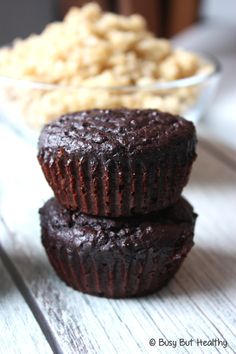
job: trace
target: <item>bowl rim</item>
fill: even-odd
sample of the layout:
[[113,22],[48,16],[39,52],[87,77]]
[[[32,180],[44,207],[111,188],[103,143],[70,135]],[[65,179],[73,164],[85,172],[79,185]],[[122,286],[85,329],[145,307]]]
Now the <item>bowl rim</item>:
[[203,83],[208,80],[219,75],[222,71],[222,67],[218,59],[213,55],[205,51],[191,50],[191,53],[198,55],[204,61],[210,64],[213,64],[213,71],[206,73],[202,73],[190,76],[185,78],[174,80],[162,82],[157,82],[152,84],[146,85],[132,85],[104,86],[94,86],[78,85],[56,84],[42,82],[24,79],[19,79],[13,78],[8,76],[0,75],[0,84],[13,84],[24,87],[28,88],[46,90],[61,89],[65,89],[98,90],[107,90],[111,91],[115,90],[126,91],[139,91],[166,90],[170,90],[178,88],[189,87],[197,85]]

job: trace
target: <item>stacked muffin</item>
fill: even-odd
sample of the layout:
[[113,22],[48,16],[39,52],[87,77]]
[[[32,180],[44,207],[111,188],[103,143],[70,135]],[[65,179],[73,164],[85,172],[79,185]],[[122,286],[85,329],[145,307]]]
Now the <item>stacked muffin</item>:
[[42,241],[50,261],[60,278],[75,289],[91,294],[110,297],[122,297],[142,295],[159,289],[176,273],[185,257],[193,245],[193,234],[196,216],[191,206],[181,195],[182,189],[187,183],[192,164],[195,158],[196,135],[193,124],[181,118],[155,110],[92,110],[65,115],[45,127],[40,134],[38,159],[47,180],[54,192],[56,198],[50,199],[40,210],[42,233]]

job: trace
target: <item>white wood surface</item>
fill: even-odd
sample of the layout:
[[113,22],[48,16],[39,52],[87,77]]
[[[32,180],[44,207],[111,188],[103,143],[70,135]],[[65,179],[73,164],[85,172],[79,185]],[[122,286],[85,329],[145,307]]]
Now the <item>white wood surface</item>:
[[[3,247],[16,267],[17,271],[34,301],[35,312],[40,313],[39,324],[48,328],[54,352],[71,353],[205,353],[236,353],[236,347],[236,220],[235,216],[236,196],[236,171],[217,157],[217,151],[213,154],[199,144],[199,156],[195,165],[189,186],[185,189],[185,194],[192,203],[199,214],[197,223],[195,240],[196,244],[180,271],[167,287],[160,292],[146,298],[119,300],[110,300],[81,294],[67,287],[55,275],[48,262],[41,244],[37,210],[51,194],[41,174],[35,157],[36,151],[32,150],[2,128],[0,132],[0,144],[6,142],[17,146],[17,150],[0,155],[0,164],[8,167],[2,170],[0,183],[1,189],[0,211],[8,228],[2,235]],[[151,338],[155,339],[164,338],[171,340],[186,339],[226,339],[229,345],[225,349],[221,346],[215,347],[197,347],[195,343],[190,347],[178,347],[174,349],[148,345]],[[8,162],[14,160],[14,167]]]
[[19,291],[11,279],[0,259],[1,288],[0,286],[0,354],[7,354],[43,353],[47,354],[52,353],[51,349],[33,315]]

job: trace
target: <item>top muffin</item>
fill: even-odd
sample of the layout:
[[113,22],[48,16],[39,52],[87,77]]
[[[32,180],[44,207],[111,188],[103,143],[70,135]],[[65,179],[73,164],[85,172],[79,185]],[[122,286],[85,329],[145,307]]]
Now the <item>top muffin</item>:
[[161,209],[175,202],[180,196],[182,190],[187,181],[192,163],[196,156],[195,149],[196,140],[195,129],[192,123],[180,117],[150,109],[146,110],[138,110],[121,109],[117,110],[96,110],[84,111],[66,115],[44,127],[40,136],[38,158],[47,179],[60,203],[70,209],[78,209],[82,212],[94,215],[115,216],[127,216],[137,214],[144,214]]
[[96,110],[96,109],[64,115],[54,122],[45,126],[39,140],[39,149],[48,149],[55,152],[60,148],[62,148],[69,153],[78,152],[81,154],[88,154],[92,152],[112,154],[123,151],[130,153],[134,153],[142,150],[154,148],[162,148],[169,144],[179,142],[193,137],[195,131],[193,124],[179,117],[153,109],[143,110],[130,110],[126,109],[112,110]]

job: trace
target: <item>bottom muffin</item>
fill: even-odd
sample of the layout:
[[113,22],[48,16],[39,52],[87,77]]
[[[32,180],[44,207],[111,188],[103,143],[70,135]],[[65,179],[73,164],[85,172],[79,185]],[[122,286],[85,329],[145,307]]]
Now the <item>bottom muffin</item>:
[[52,265],[59,276],[66,284],[82,292],[112,298],[138,296],[153,292],[159,289],[169,281],[177,271],[193,244],[193,235],[196,216],[190,204],[182,197],[177,203],[170,207],[157,213],[134,217],[124,218],[115,218],[93,217],[77,212],[70,211],[59,205],[56,199],[50,199],[40,210],[42,234],[42,242]]

